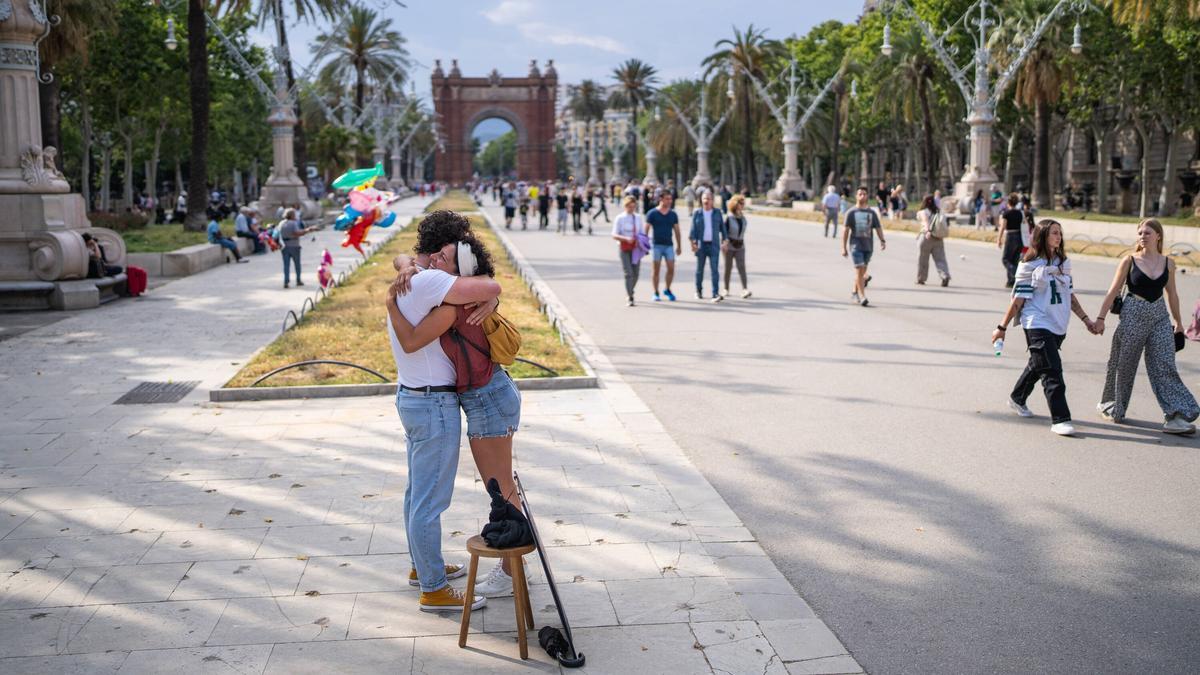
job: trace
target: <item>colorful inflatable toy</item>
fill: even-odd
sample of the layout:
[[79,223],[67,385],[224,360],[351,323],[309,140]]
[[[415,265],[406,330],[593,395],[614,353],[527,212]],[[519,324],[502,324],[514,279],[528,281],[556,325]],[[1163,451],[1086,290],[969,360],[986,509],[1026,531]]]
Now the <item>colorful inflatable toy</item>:
[[320,265],[317,272],[318,280],[322,288],[328,288],[333,281],[332,268],[333,258],[326,248],[322,254]]
[[386,211],[386,206],[395,198],[392,193],[374,189],[375,180],[384,175],[382,164],[377,164],[374,168],[349,170],[333,181],[334,188],[349,190],[348,203],[334,224],[334,230],[347,232],[341,247],[352,247],[361,254],[366,255],[361,246],[367,242],[366,235],[371,227],[390,227],[395,221],[396,217],[394,213]]

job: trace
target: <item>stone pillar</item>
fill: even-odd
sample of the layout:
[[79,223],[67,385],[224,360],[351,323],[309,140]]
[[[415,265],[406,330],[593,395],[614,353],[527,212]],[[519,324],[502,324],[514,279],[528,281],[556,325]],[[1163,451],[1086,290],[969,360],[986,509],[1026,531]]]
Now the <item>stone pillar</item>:
[[[382,147],[382,143],[377,143],[374,147],[372,151],[373,164],[377,166],[384,166],[386,159],[386,149]],[[381,190],[386,190],[390,188],[387,176],[379,176],[374,185],[375,187]]]
[[[987,69],[989,54],[985,48],[976,52],[975,63],[976,67],[975,92],[971,113],[967,120],[970,127],[970,150],[966,171],[956,186],[954,195],[962,205],[968,203],[977,191],[982,189],[986,195],[990,193],[991,185],[1001,183],[991,164],[992,128],[995,118],[995,110],[988,102],[989,78]],[[1000,190],[1004,193],[1004,186],[1000,185]]]
[[264,185],[256,209],[267,217],[273,217],[279,206],[290,207],[300,206],[302,219],[312,224],[323,215],[320,206],[309,198],[306,185],[297,174],[294,156],[294,130],[297,120],[286,94],[287,89],[286,78],[281,70],[277,70],[274,79],[276,97],[267,120],[272,129],[273,151],[273,163],[270,175]]
[[703,185],[711,185],[712,181],[709,166],[709,160],[710,148],[706,143],[698,146],[696,151],[697,159],[697,172],[691,181],[693,188],[698,188]]
[[807,192],[808,188],[804,179],[798,168],[798,155],[799,137],[794,133],[786,133],[783,138],[785,163],[783,171],[777,180],[774,188],[768,192],[768,201],[783,202],[790,201],[790,195],[794,193]]
[[119,235],[111,230],[90,227],[81,195],[70,192],[70,186],[54,164],[58,149],[41,147],[40,107],[38,94],[39,62],[36,43],[50,27],[40,3],[0,0],[0,308],[42,308],[75,309],[98,306],[102,296],[111,297],[121,279],[86,280],[88,256],[81,234],[88,232],[101,243],[111,264],[125,266],[125,244]]
[[657,175],[656,166],[657,155],[652,145],[645,144],[645,156],[647,168],[646,175],[643,180],[644,183],[655,184],[659,183]]
[[391,176],[390,185],[393,190],[400,190],[405,187],[405,183],[402,174],[401,162],[402,158],[399,145],[400,141],[397,139],[393,146],[390,158],[391,162]]

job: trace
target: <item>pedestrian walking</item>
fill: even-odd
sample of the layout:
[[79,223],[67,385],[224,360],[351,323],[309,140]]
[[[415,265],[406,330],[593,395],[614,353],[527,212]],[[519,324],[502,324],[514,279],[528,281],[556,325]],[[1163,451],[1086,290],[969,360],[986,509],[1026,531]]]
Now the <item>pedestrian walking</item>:
[[612,238],[619,242],[619,257],[623,270],[627,303],[631,307],[635,305],[635,289],[639,276],[640,264],[634,262],[634,252],[637,247],[637,235],[644,230],[644,221],[642,216],[637,210],[637,199],[632,196],[626,196],[623,202],[624,212],[617,217],[613,225]]
[[852,295],[852,301],[864,307],[870,305],[865,290],[871,279],[868,269],[873,253],[873,243],[876,233],[879,238],[882,250],[887,250],[880,218],[878,212],[868,206],[869,194],[867,186],[860,186],[856,193],[856,207],[847,211],[843,229],[842,246],[842,256],[851,258],[855,271],[855,280]]
[[974,217],[975,226],[977,230],[984,229],[988,222],[988,217],[989,211],[986,198],[984,197],[983,190],[979,189],[976,193],[971,202],[971,206]]
[[1019,265],[1010,303],[1002,320],[992,333],[993,343],[1004,340],[1008,326],[1018,319],[1024,332],[1029,354],[1028,362],[1010,394],[1008,406],[1020,416],[1026,418],[1034,416],[1025,403],[1040,379],[1051,415],[1051,432],[1069,437],[1075,433],[1067,398],[1060,350],[1066,336],[1071,312],[1075,313],[1092,332],[1095,327],[1074,294],[1070,263],[1063,247],[1063,231],[1060,223],[1047,219],[1040,222],[1034,232],[1030,249]]
[[916,215],[921,228],[918,236],[919,258],[918,256],[917,285],[925,285],[929,270],[929,258],[932,256],[943,287],[948,286],[951,278],[945,253],[944,240],[948,233],[948,223],[938,207],[936,197],[932,195],[926,195],[923,201],[922,208]]
[[696,192],[690,183],[686,183],[683,191],[684,203],[688,210],[688,217],[690,218],[694,212],[696,197]]
[[539,192],[538,199],[539,229],[544,230],[548,228],[549,224],[549,215],[551,199],[549,184]]
[[822,206],[825,214],[824,235],[826,237],[830,236],[830,228],[832,224],[832,235],[835,239],[837,235],[837,228],[840,212],[841,198],[838,194],[835,186],[829,185],[826,190],[826,193],[822,200]]
[[745,197],[740,194],[732,197],[730,203],[728,216],[725,220],[724,239],[721,248],[724,258],[723,288],[725,297],[730,294],[730,283],[733,265],[736,265],[742,288],[741,298],[750,298],[752,294],[748,288],[745,261],[745,237],[747,225],[747,220],[744,214],[745,204]]
[[671,289],[675,273],[676,258],[681,252],[681,238],[678,214],[672,209],[674,201],[670,192],[664,192],[660,198],[659,206],[648,213],[645,218],[646,222],[645,229],[646,233],[651,235],[652,247],[652,281],[654,293],[653,298],[656,302],[661,301],[659,290],[659,276],[661,264],[665,261],[666,268],[665,289],[664,294],[669,301],[674,302],[676,298]]
[[576,235],[580,234],[583,226],[581,219],[583,208],[584,200],[581,187],[577,187],[572,191],[571,200],[571,205],[572,225]]
[[724,220],[720,211],[714,208],[714,196],[710,190],[705,190],[701,197],[702,208],[693,214],[691,231],[689,237],[691,248],[697,259],[695,277],[696,299],[703,300],[703,280],[706,263],[709,268],[712,287],[712,303],[720,303],[724,298],[718,291],[718,260],[724,226]]
[[557,209],[557,233],[565,235],[567,226],[568,216],[568,204],[569,198],[565,188],[560,188],[555,195],[555,201]]
[[510,184],[505,190],[502,196],[503,201],[505,225],[506,229],[511,229],[512,221],[515,215],[518,204],[518,199],[516,191]]
[[[1173,434],[1191,434],[1195,432],[1194,422],[1200,415],[1196,400],[1181,379],[1177,369],[1175,352],[1185,344],[1175,277],[1175,262],[1163,254],[1163,232],[1161,224],[1156,219],[1146,219],[1138,226],[1136,251],[1122,260],[1097,315],[1094,333],[1103,334],[1105,317],[1110,310],[1119,314],[1120,320],[1113,334],[1104,387],[1098,409],[1104,418],[1120,423],[1125,419],[1140,358],[1144,351],[1147,375],[1153,392],[1164,415],[1163,432]],[[1119,313],[1114,305],[1120,297]]]
[[608,213],[606,204],[606,200],[601,192],[597,197],[595,201],[595,208],[594,212],[589,206],[589,214],[590,222],[594,223],[600,216],[604,217],[606,224],[611,222]]
[[1005,288],[1012,288],[1014,284],[1016,271],[1022,256],[1021,252],[1025,245],[1022,238],[1022,230],[1025,220],[1025,213],[1017,206],[1019,197],[1014,193],[1007,198],[1007,209],[1000,214],[1003,226],[997,240],[998,247],[1002,252],[1002,262],[1007,274]]
[[1000,221],[1002,214],[1005,209],[1005,198],[998,184],[992,184],[989,203],[990,207],[989,215],[991,224],[994,230],[1000,229]]
[[723,185],[720,192],[721,202],[721,208],[723,215],[728,215],[729,209],[729,202],[733,195],[732,191],[728,185]]
[[282,244],[282,253],[284,281],[283,288],[289,288],[289,261],[294,266],[297,287],[305,286],[301,279],[301,238],[316,228],[305,228],[298,219],[296,210],[290,208],[285,210],[283,222],[279,224],[280,237]]
[[890,203],[891,190],[887,186],[885,182],[881,181],[876,190],[876,206],[879,216],[882,217],[887,214]]

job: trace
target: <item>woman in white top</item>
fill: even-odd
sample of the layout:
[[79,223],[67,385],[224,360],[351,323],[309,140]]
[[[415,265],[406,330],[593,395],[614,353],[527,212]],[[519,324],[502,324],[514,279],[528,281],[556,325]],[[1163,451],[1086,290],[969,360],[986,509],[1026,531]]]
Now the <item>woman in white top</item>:
[[921,228],[918,238],[919,252],[917,277],[916,284],[925,285],[929,270],[929,258],[932,256],[943,287],[949,286],[950,276],[944,248],[944,239],[940,236],[935,236],[935,226],[940,225],[944,215],[940,213],[935,197],[927,194],[924,198],[922,209],[916,214]]
[[1068,436],[1075,434],[1066,397],[1061,358],[1059,352],[1065,338],[1071,312],[1075,313],[1092,332],[1095,326],[1083,309],[1073,291],[1070,263],[1063,248],[1063,234],[1061,225],[1053,220],[1046,219],[1039,222],[1033,234],[1030,248],[1018,268],[1011,302],[1002,321],[992,333],[993,341],[1004,339],[1008,325],[1018,316],[1028,344],[1029,361],[1010,395],[1009,407],[1022,417],[1033,417],[1025,403],[1040,378],[1051,413],[1053,433]]
[[619,255],[623,268],[628,307],[632,307],[635,303],[634,299],[635,287],[638,280],[640,265],[633,262],[633,254],[637,246],[637,233],[644,229],[644,221],[637,208],[637,198],[630,195],[623,199],[624,212],[615,219],[611,237],[619,242]]

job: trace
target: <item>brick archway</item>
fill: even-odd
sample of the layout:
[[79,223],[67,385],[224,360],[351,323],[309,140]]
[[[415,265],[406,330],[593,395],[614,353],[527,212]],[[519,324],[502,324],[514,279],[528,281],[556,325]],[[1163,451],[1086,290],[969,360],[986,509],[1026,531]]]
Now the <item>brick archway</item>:
[[527,77],[504,78],[494,69],[489,77],[462,77],[455,59],[448,74],[443,72],[440,61],[435,62],[432,78],[434,104],[443,137],[443,144],[436,157],[435,180],[455,185],[463,184],[472,178],[471,132],[477,124],[488,118],[500,118],[512,125],[517,135],[516,171],[519,178],[525,180],[553,179],[556,170],[554,151],[555,121],[555,100],[557,89],[557,76],[552,60],[548,62],[545,73],[540,72],[535,62],[531,62]]

